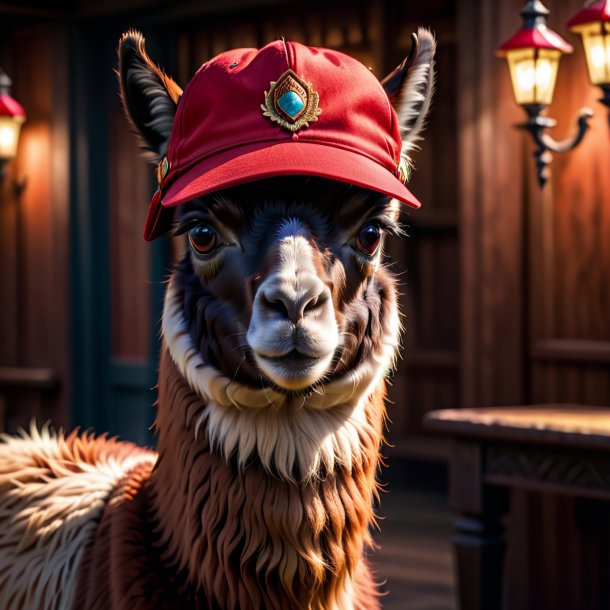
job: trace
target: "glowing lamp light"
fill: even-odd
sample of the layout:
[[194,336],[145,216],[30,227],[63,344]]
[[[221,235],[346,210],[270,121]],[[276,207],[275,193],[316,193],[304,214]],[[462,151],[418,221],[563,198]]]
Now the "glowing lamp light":
[[520,13],[523,19],[523,25],[516,33],[499,47],[497,51],[498,56],[506,58],[509,67],[514,96],[517,103],[523,106],[530,105],[548,106],[552,101],[559,65],[562,54],[571,53],[574,49],[545,23],[549,12],[539,0],[529,1]]
[[537,51],[532,48],[521,51],[517,50],[507,52],[507,56],[515,98],[518,104],[538,104],[549,105],[552,101],[561,52],[542,49]]
[[552,102],[561,56],[572,52],[573,48],[555,32],[546,25],[549,12],[540,0],[530,0],[525,5],[520,14],[523,20],[522,27],[497,49],[497,56],[507,59],[515,101],[524,108],[527,114],[527,122],[517,126],[531,134],[537,147],[535,154],[538,183],[542,188],[548,180],[548,166],[551,160],[551,153],[562,153],[573,149],[579,144],[588,128],[588,121],[593,113],[588,109],[582,109],[577,120],[577,133],[571,138],[559,142],[547,133],[548,129],[556,125],[556,121],[545,115],[544,111]]
[[586,58],[589,77],[592,84],[602,87],[605,96],[600,101],[610,108],[610,0],[594,0],[586,3],[583,8],[568,21],[567,26],[570,30],[581,35]]
[[10,94],[10,88],[12,83],[8,76],[0,69],[0,177],[4,176],[4,170],[5,164],[16,156],[18,142],[21,127],[26,118],[24,109]]

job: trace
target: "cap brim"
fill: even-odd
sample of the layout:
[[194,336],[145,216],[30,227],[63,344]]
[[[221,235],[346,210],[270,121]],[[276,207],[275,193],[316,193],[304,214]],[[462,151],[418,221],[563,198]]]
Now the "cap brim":
[[170,210],[164,210],[206,194],[256,180],[289,175],[311,175],[349,183],[383,193],[414,208],[422,206],[419,201],[391,171],[371,159],[356,152],[324,144],[294,140],[281,142],[252,144],[222,152],[202,161],[177,178],[167,189],[161,202],[149,209],[144,232],[145,239],[151,240],[165,232],[169,225]]

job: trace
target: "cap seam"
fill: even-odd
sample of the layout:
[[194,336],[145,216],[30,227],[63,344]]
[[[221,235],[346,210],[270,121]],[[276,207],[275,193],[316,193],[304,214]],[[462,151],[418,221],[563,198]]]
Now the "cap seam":
[[289,40],[287,42],[283,36],[281,38],[286,57],[287,67],[287,69],[292,69],[292,62],[293,64],[290,54]]
[[297,66],[297,54],[294,45],[291,41],[286,41],[286,46],[289,51],[289,69],[292,69],[296,73],[298,73]]

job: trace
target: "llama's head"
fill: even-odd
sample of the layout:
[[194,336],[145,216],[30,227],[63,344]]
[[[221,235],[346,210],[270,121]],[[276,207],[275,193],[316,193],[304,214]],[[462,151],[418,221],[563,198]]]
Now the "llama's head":
[[125,111],[157,166],[160,190],[152,201],[145,237],[150,238],[168,230],[187,235],[188,253],[172,278],[164,322],[165,340],[190,342],[184,357],[195,356],[243,387],[271,389],[274,395],[305,396],[353,371],[388,366],[398,339],[398,322],[393,279],[380,263],[385,235],[397,229],[399,199],[417,208],[419,204],[404,186],[410,165],[409,154],[419,138],[432,96],[434,40],[429,32],[420,29],[407,59],[380,84],[366,68],[341,53],[277,41],[259,51],[251,49],[225,53],[202,67],[182,95],[180,88],[148,59],[141,35],[128,32],[120,41],[120,84]]

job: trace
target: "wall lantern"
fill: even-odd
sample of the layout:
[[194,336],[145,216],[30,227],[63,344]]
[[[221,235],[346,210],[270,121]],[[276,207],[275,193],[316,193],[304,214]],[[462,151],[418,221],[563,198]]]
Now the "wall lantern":
[[587,63],[589,78],[592,84],[602,87],[604,95],[599,101],[610,108],[610,0],[594,0],[585,3],[584,7],[568,21],[567,26],[570,30],[581,35]]
[[12,82],[0,67],[0,181],[5,177],[5,167],[7,162],[15,158],[19,139],[20,129],[26,118],[24,109],[10,94],[10,89]]
[[523,25],[515,34],[498,48],[497,54],[507,60],[510,72],[512,86],[516,102],[524,108],[528,117],[527,122],[517,126],[531,133],[538,148],[535,152],[538,182],[542,188],[548,179],[548,165],[552,160],[550,152],[559,153],[571,150],[580,143],[588,127],[588,121],[592,115],[591,109],[582,109],[577,121],[578,129],[574,137],[557,143],[545,130],[556,125],[556,121],[544,115],[544,111],[552,102],[559,65],[562,54],[571,53],[574,49],[555,32],[546,26],[549,10],[538,0],[529,0],[520,13],[523,19]]

